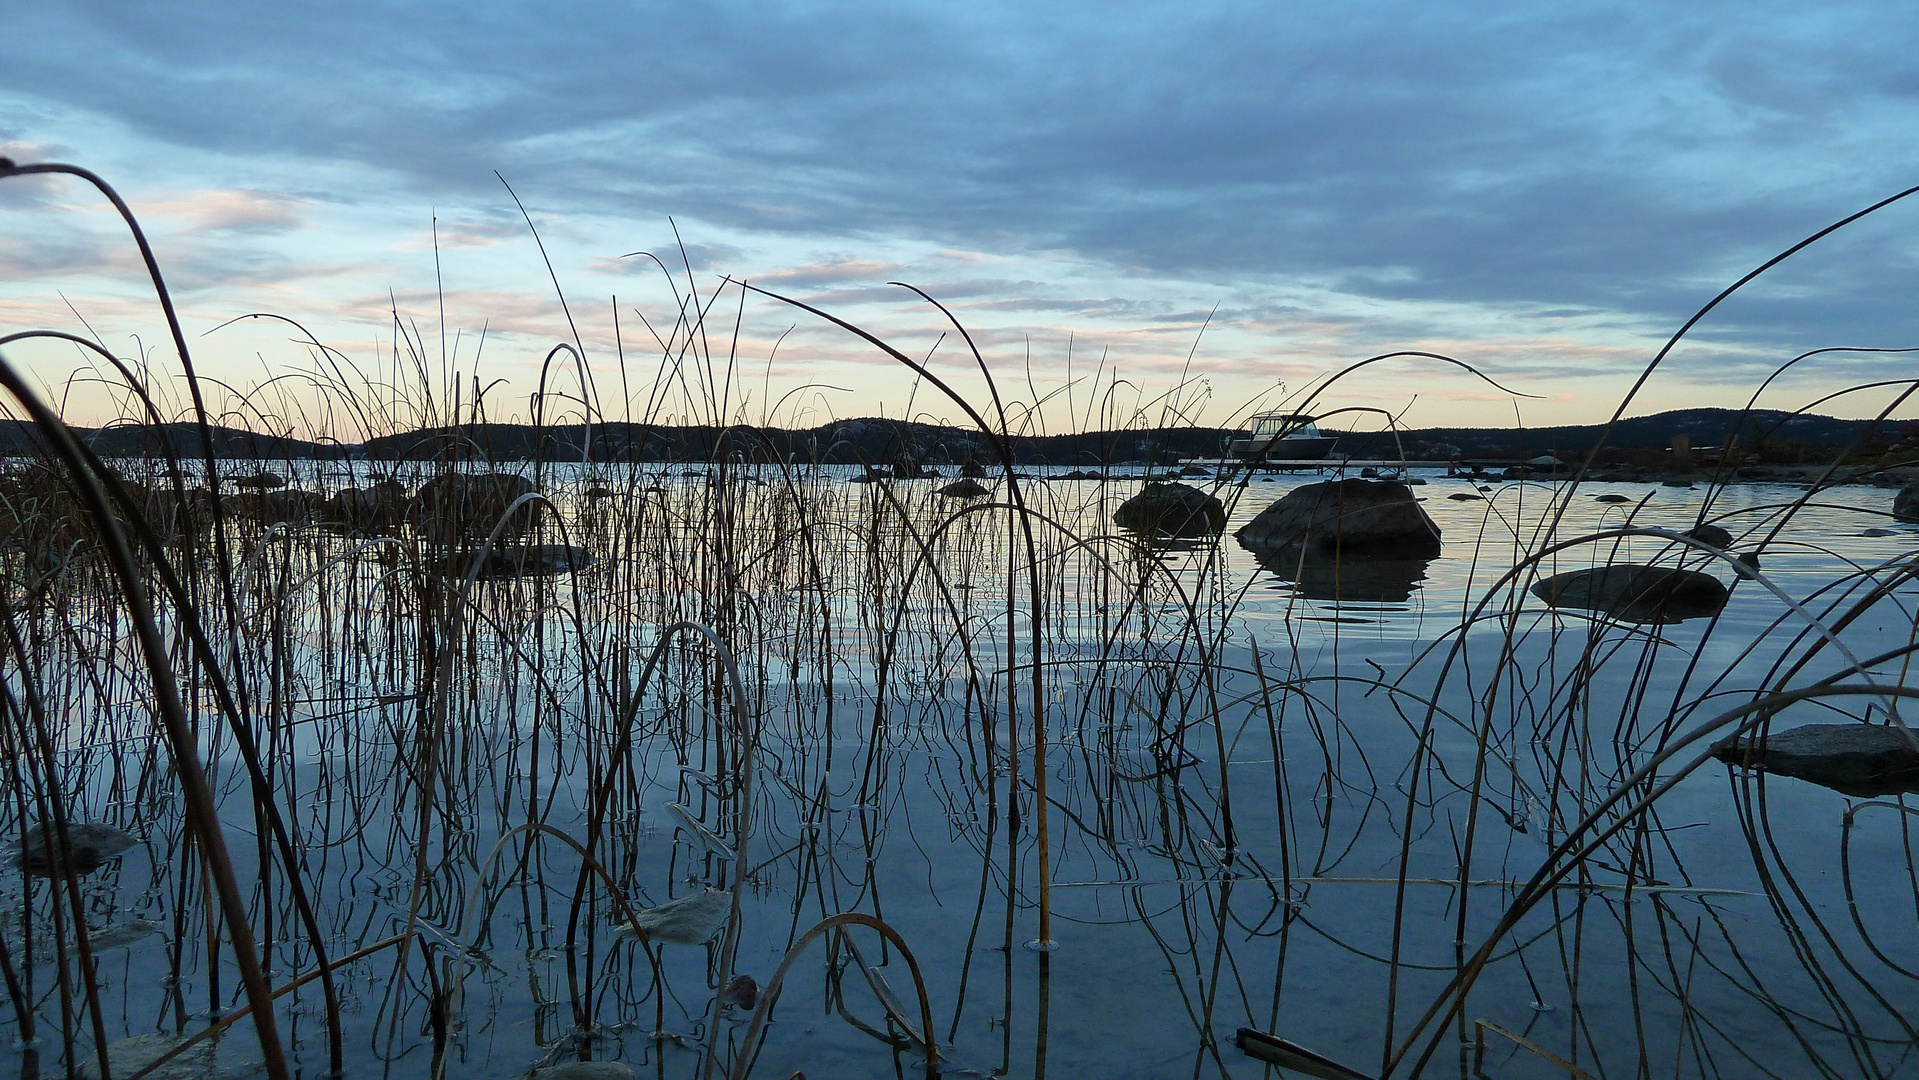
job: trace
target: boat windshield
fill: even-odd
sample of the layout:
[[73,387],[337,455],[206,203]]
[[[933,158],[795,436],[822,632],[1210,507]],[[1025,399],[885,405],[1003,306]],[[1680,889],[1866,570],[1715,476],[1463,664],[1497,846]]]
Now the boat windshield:
[[1289,414],[1276,414],[1253,418],[1250,434],[1253,439],[1288,438],[1319,438],[1319,433],[1315,423],[1310,418]]

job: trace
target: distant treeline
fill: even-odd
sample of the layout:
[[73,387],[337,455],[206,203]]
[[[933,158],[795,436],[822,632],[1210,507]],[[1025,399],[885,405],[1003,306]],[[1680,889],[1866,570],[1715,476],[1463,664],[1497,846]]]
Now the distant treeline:
[[[956,465],[970,458],[989,465],[1001,458],[995,442],[974,430],[863,417],[797,430],[752,427],[674,426],[622,422],[592,425],[590,456],[585,451],[590,429],[580,424],[539,429],[519,424],[481,424],[380,436],[359,444],[313,441],[220,427],[211,430],[215,457],[249,459],[579,461],[704,462],[718,460],[890,465],[905,459],[924,465]],[[1762,410],[1746,415],[1731,409],[1684,409],[1621,421],[1606,440],[1609,447],[1665,447],[1682,434],[1697,448],[1722,445],[1735,431],[1742,446],[1756,451],[1772,445],[1814,454],[1860,443],[1867,453],[1919,443],[1919,422],[1854,420]],[[1340,435],[1337,455],[1359,458],[1497,458],[1527,458],[1547,453],[1574,454],[1589,452],[1601,435],[1603,424],[1530,428],[1436,428],[1326,433]],[[1206,426],[1054,435],[1017,435],[1006,439],[1017,464],[1075,466],[1155,462],[1218,456],[1234,431]],[[96,452],[108,457],[203,456],[199,429],[189,422],[161,425],[121,424],[77,431]],[[39,453],[42,443],[32,424],[11,420],[0,424],[0,453],[19,455]]]

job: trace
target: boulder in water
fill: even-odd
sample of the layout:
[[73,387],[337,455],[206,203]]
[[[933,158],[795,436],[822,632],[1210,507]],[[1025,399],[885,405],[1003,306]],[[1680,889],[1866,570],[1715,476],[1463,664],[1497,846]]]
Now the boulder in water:
[[1919,481],[1905,485],[1899,489],[1895,496],[1893,506],[1893,515],[1896,520],[1906,522],[1919,522]]
[[1867,798],[1919,790],[1919,746],[1915,746],[1914,736],[1899,727],[1858,723],[1808,725],[1771,733],[1764,737],[1732,738],[1715,745],[1714,755],[1729,764],[1761,768],[1770,773],[1804,780],[1856,797]]
[[[490,534],[516,500],[537,490],[530,480],[516,474],[504,473],[470,474],[446,472],[426,482],[414,499],[408,516],[429,543],[452,544],[463,538],[483,538]],[[537,522],[539,504],[532,502],[515,513],[502,535],[508,539],[522,535]]]
[[1269,506],[1236,534],[1242,546],[1252,549],[1302,548],[1316,557],[1349,557],[1415,560],[1437,558],[1441,549],[1441,532],[1406,485],[1394,481],[1351,478],[1310,484],[1296,489]]
[[[63,849],[66,868],[77,874],[88,874],[100,869],[103,864],[135,845],[136,839],[124,831],[103,824],[68,822],[66,830],[67,846]],[[54,852],[48,837],[58,832],[51,825],[41,824],[28,829],[19,857],[20,866],[27,874],[37,876],[53,876],[55,872],[53,861]]]
[[1152,535],[1183,537],[1214,535],[1223,531],[1226,521],[1226,513],[1221,499],[1187,484],[1148,482],[1140,492],[1122,503],[1113,516],[1114,523],[1124,528]]
[[396,528],[404,519],[406,507],[405,487],[393,480],[382,480],[367,488],[348,488],[340,491],[320,506],[322,515],[328,521],[351,531],[367,533],[382,533]]
[[236,488],[263,490],[283,487],[287,483],[286,479],[278,474],[263,470],[252,474],[231,478],[230,483]]
[[1734,540],[1731,533],[1723,527],[1703,522],[1684,533],[1688,537],[1721,549],[1729,548]]
[[1529,591],[1552,607],[1600,611],[1622,621],[1664,624],[1718,614],[1730,597],[1726,586],[1710,575],[1696,571],[1638,564],[1622,563],[1554,575],[1536,582]]
[[947,498],[971,499],[985,497],[991,493],[991,489],[971,478],[966,478],[945,485],[936,490],[936,494]]

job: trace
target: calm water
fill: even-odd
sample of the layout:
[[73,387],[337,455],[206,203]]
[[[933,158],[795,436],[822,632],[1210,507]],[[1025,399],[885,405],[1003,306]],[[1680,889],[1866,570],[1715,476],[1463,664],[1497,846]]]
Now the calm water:
[[[663,943],[654,961],[616,926],[609,894],[565,844],[513,829],[535,821],[584,843],[599,788],[610,798],[599,861],[638,908],[743,880],[736,970],[767,983],[798,934],[828,914],[864,911],[896,929],[919,962],[947,1072],[1025,1076],[1263,1076],[1231,1043],[1235,1028],[1255,1026],[1376,1074],[1557,843],[1665,742],[1772,685],[1803,686],[1912,639],[1913,587],[1895,576],[1919,530],[1889,522],[1890,491],[1843,487],[1785,516],[1800,487],[1584,485],[1557,524],[1559,540],[1625,524],[1688,529],[1705,503],[1748,551],[1764,534],[1763,574],[1795,603],[1742,580],[1720,618],[1636,627],[1559,614],[1495,581],[1544,542],[1553,486],[1497,484],[1484,502],[1450,500],[1470,485],[1431,473],[1416,491],[1445,535],[1440,559],[1329,580],[1289,582],[1232,542],[1231,532],[1305,477],[1255,481],[1239,492],[1223,543],[1158,553],[1095,538],[1134,483],[1036,482],[1029,499],[1083,544],[1043,529],[1040,581],[1045,631],[1036,657],[1022,541],[1000,509],[956,519],[927,482],[872,485],[805,479],[808,530],[780,522],[778,476],[727,503],[701,476],[643,476],[610,499],[588,500],[577,469],[548,479],[572,532],[602,563],[578,580],[479,584],[438,755],[445,779],[419,832],[416,614],[372,543],[299,528],[256,540],[242,573],[249,670],[284,693],[260,707],[281,719],[266,741],[333,956],[416,929],[404,969],[393,947],[340,971],[350,1074],[428,1075],[435,999],[455,1001],[447,1075],[506,1078],[587,1048],[654,1076],[700,1076],[720,948]],[[1454,1021],[1441,1026],[1425,1076],[1469,1075],[1475,1020],[1496,1024],[1599,1075],[1908,1076],[1919,1010],[1919,890],[1899,798],[1844,817],[1866,799],[1706,763],[1634,819],[1504,937]],[[208,966],[196,863],[183,862],[178,814],[129,675],[124,683],[71,687],[66,713],[101,707],[62,750],[80,818],[117,822],[146,841],[86,884],[95,931],[148,918],[162,931],[101,952],[109,1038],[194,1027],[239,994],[227,958]],[[921,1070],[858,968],[872,966],[920,1026],[915,985],[897,950],[855,929],[856,962],[815,943],[793,964],[753,1075],[874,1076]],[[675,651],[635,710],[631,744],[616,765],[624,691],[671,617],[714,624],[739,652],[759,742],[752,754],[726,720],[710,655]],[[257,824],[230,742],[208,733],[235,856],[252,882]],[[279,980],[310,970],[275,873],[252,898]],[[317,983],[283,1000],[282,1029],[306,1075],[326,1068]],[[1562,551],[1550,570],[1675,556],[1665,540],[1641,537]],[[1566,1076],[1536,1053],[1491,1034],[1486,1069],[1495,1077]],[[753,767],[751,834],[736,860],[701,844],[685,817],[734,846],[742,760]],[[1036,950],[1041,879],[1036,831],[1043,802],[1050,856],[1052,951]],[[1867,716],[1857,697],[1788,707],[1780,726]],[[721,1075],[745,1034],[744,1009],[718,1020]],[[1832,623],[1878,582],[1891,586],[1826,641],[1806,616]],[[744,514],[729,563],[713,553],[712,521]],[[59,1011],[43,969],[34,984],[56,1033]],[[1046,736],[1035,746],[1032,680],[1037,666]],[[1429,1026],[1394,1074],[1405,1075],[1436,1032]]]

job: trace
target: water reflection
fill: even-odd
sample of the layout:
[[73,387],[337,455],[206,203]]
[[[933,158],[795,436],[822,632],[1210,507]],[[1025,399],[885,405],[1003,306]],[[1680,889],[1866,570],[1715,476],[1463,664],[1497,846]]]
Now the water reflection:
[[1298,597],[1315,600],[1384,603],[1406,602],[1426,578],[1432,559],[1382,559],[1327,556],[1296,547],[1256,550],[1253,554],[1260,567],[1282,582],[1291,582]]

